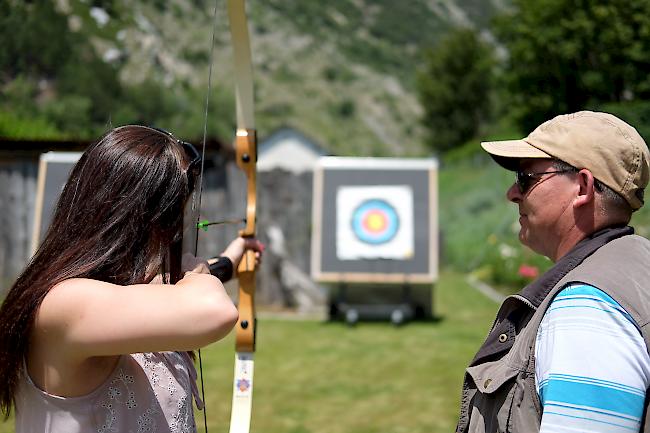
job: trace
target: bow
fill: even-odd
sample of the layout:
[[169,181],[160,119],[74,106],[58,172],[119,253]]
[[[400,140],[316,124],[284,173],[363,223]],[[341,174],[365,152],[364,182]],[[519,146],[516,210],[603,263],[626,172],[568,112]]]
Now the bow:
[[[238,234],[244,238],[256,236],[256,177],[257,143],[253,111],[253,87],[251,54],[245,7],[245,0],[228,0],[227,4],[234,57],[237,124],[235,137],[236,161],[239,168],[244,171],[247,181],[247,197],[245,226]],[[254,250],[247,250],[239,263],[237,270],[239,282],[239,318],[236,328],[236,348],[233,387],[233,398],[230,428],[230,433],[249,433],[251,421],[256,321],[254,302],[256,276],[256,259]],[[203,138],[203,162],[205,158],[205,147],[207,132],[207,122],[211,83],[217,9],[215,5],[215,22],[213,26],[210,56],[210,69],[208,77],[208,91],[206,96]],[[199,229],[207,230],[207,226],[228,222],[224,221],[216,222],[200,221],[197,214],[197,240]],[[203,168],[202,164],[198,203],[199,214],[201,203]],[[204,391],[201,354],[199,349],[199,361],[202,389]],[[207,432],[207,416],[204,408],[205,431]]]
[[[253,110],[253,95],[252,62],[245,7],[245,0],[227,0],[234,57],[237,123],[235,143],[237,164],[245,173],[247,180],[246,226],[239,232],[241,237],[254,237],[256,230],[256,177],[257,143]],[[230,433],[248,433],[250,428],[252,400],[256,322],[254,302],[256,261],[254,251],[247,250],[238,267],[239,289],[239,320],[236,326],[236,347],[232,407]]]

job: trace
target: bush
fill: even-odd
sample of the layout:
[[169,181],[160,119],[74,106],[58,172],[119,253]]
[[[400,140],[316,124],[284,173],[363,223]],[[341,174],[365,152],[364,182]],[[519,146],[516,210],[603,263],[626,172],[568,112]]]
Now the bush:
[[490,118],[492,113],[492,93],[494,62],[492,48],[480,40],[479,36],[474,30],[460,29],[452,32],[449,36],[442,40],[436,49],[426,52],[426,69],[418,75],[418,91],[424,110],[422,122],[428,132],[428,144],[434,151],[445,152],[461,145],[477,135]]
[[650,55],[650,0],[621,1],[584,0],[578,8],[575,1],[563,0],[513,0],[509,12],[495,21],[494,32],[509,52],[504,75],[510,98],[510,102],[521,129],[529,131],[555,115],[578,111],[590,106],[633,99],[650,99],[650,64],[647,60]]
[[20,116],[15,113],[3,110],[0,110],[0,137],[28,137],[32,139],[54,139],[63,138],[64,134],[60,131],[47,119],[41,116],[30,116],[25,118]]
[[489,283],[505,293],[515,293],[534,280],[552,266],[552,262],[547,258],[533,252],[512,239],[500,240],[496,235],[490,235],[487,240],[488,248],[487,253],[483,258],[480,267],[473,273],[480,279]]
[[604,104],[597,108],[600,111],[608,112],[617,116],[624,120],[636,128],[639,133],[645,140],[646,144],[650,143],[650,101],[644,100],[633,101]]

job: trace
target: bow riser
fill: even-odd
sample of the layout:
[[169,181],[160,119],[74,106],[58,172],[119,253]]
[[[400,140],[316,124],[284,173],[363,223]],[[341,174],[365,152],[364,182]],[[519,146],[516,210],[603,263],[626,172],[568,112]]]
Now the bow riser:
[[244,237],[254,237],[256,232],[256,173],[257,151],[257,142],[256,131],[253,129],[238,129],[235,142],[236,154],[236,161],[239,168],[245,173],[247,180],[247,195],[246,224],[245,228],[241,230],[239,234]]

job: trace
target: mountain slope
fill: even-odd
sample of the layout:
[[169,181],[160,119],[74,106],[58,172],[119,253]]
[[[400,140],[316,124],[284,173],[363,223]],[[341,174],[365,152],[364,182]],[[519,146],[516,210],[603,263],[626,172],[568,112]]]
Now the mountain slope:
[[[400,156],[428,154],[422,143],[423,129],[419,122],[421,110],[414,87],[416,70],[421,67],[422,49],[434,46],[439,37],[455,26],[474,26],[484,30],[491,16],[503,8],[503,0],[412,0],[408,2],[385,0],[331,0],[327,2],[281,0],[256,1],[251,0],[248,5],[254,63],[258,125],[262,136],[283,125],[294,126],[307,133],[335,154]],[[198,97],[207,87],[211,32],[215,29],[213,88],[218,100],[213,104],[223,122],[232,124],[232,78],[231,53],[225,1],[217,2],[217,20],[213,20],[214,2],[207,0],[142,0],[134,2],[123,0],[57,0],[57,9],[67,15],[70,29],[87,39],[103,59],[118,68],[121,81],[132,85],[152,80],[162,84],[173,95],[182,94],[184,103],[202,106],[204,98]],[[193,136],[200,136],[198,120],[169,125]]]

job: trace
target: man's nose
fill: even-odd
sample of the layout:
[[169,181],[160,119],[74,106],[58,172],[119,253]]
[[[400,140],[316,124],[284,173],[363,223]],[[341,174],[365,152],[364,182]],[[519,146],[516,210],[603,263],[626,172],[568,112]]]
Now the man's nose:
[[507,191],[506,196],[508,200],[514,203],[519,203],[521,202],[523,197],[521,193],[517,184],[513,183]]

